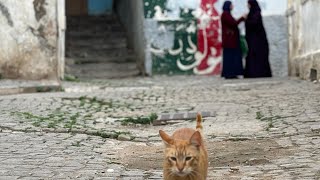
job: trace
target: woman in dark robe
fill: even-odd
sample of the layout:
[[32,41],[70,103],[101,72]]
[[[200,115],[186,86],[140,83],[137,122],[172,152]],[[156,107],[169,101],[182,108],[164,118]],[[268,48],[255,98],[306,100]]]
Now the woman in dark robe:
[[237,78],[237,76],[242,75],[244,74],[242,59],[242,55],[240,47],[240,35],[238,27],[238,24],[243,21],[244,21],[244,16],[237,20],[232,17],[231,12],[233,8],[231,1],[225,1],[224,5],[223,6],[223,12],[221,16],[222,32],[222,39],[223,55],[222,70],[222,74],[221,76],[226,78],[227,79]]
[[267,38],[263,23],[261,14],[261,10],[257,1],[255,0],[248,0],[248,6],[250,10],[245,22],[246,32],[246,39],[248,46],[248,53],[246,59],[246,63],[244,77],[249,78],[268,77],[272,77],[271,69],[269,62],[269,47]]

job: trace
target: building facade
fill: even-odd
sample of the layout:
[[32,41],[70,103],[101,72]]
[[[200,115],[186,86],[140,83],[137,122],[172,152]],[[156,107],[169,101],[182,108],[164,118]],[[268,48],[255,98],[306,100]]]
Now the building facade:
[[320,1],[304,0],[288,0],[288,9],[287,14],[289,25],[289,59],[290,75],[300,77],[307,80],[319,80],[320,76],[320,24],[318,19],[320,15],[318,8],[320,5]]
[[[42,79],[58,79],[64,77],[65,61],[65,44],[66,18],[67,14],[94,15],[99,15],[112,12],[116,14],[126,30],[128,42],[128,46],[132,48],[136,56],[137,65],[143,74],[154,75],[160,74],[173,75],[185,74],[208,75],[220,75],[222,62],[221,32],[220,17],[222,6],[224,0],[186,0],[182,1],[172,0],[140,0],[136,1],[128,0],[102,0],[105,2],[94,0],[26,0],[22,1],[16,0],[0,0],[0,23],[2,27],[0,35],[0,73],[3,78]],[[270,46],[270,60],[274,76],[288,76],[288,56],[287,21],[285,17],[286,0],[260,0]],[[236,0],[235,5],[234,16],[238,17],[247,12],[247,0]],[[243,24],[241,28],[243,33]]]

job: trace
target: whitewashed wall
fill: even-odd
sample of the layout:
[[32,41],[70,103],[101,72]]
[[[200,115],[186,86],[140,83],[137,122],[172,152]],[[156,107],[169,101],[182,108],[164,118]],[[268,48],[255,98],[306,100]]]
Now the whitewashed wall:
[[320,79],[320,25],[319,21],[320,13],[319,9],[320,5],[320,1],[316,0],[290,0],[288,6],[289,8],[287,13],[289,22],[289,43],[290,75],[298,76],[304,79],[311,79],[313,80]]
[[57,55],[56,51],[57,47],[57,25],[56,0],[0,0],[0,73],[3,78],[10,78],[31,79],[35,80],[40,79],[57,79]]

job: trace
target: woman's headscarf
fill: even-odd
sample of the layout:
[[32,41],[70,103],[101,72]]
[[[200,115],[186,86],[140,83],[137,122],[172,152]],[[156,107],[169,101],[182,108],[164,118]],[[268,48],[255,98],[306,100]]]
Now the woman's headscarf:
[[231,7],[232,3],[231,1],[225,1],[223,7],[223,11],[231,12],[229,11],[231,11]]
[[258,0],[248,0],[248,2],[250,5],[250,14],[253,13],[257,12],[261,12],[261,9],[257,1]]

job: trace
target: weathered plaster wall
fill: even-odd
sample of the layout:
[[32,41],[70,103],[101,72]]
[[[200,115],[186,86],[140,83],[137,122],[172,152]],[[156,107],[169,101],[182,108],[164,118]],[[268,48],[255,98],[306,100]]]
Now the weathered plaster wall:
[[298,0],[294,1],[289,1],[288,10],[287,12],[289,25],[289,43],[290,75],[294,76],[298,76],[304,79],[311,79],[313,80],[320,79],[320,27],[319,18],[320,14],[319,9],[320,5],[320,1],[306,0]]
[[56,51],[57,47],[57,27],[56,0],[0,0],[0,50],[0,73],[3,78],[12,78],[31,79],[35,80],[40,79],[57,79],[57,55]]
[[[147,42],[146,55],[146,67],[155,74],[194,74],[219,75],[221,68],[221,57],[222,53],[221,42],[220,17],[222,6],[225,0],[190,0],[186,1],[166,0],[144,0],[145,10],[145,34]],[[268,34],[270,46],[270,61],[274,76],[288,76],[288,44],[287,25],[285,16],[286,4],[286,0],[279,1],[277,0],[259,0],[263,11],[265,28]],[[235,8],[233,14],[238,17],[248,12],[247,5],[247,0],[238,0],[234,2]],[[244,33],[243,24],[239,25]]]
[[264,16],[264,23],[266,31],[268,38],[270,51],[269,58],[270,63],[273,75],[273,76],[278,77],[283,77],[288,76],[288,39],[287,18],[283,15],[267,15],[269,16]]
[[128,43],[129,47],[133,49],[137,57],[137,63],[138,67],[141,72],[146,73],[145,70],[145,47],[144,24],[144,8],[143,1],[121,0],[117,0],[113,3],[116,3],[116,11],[120,19],[120,20],[125,27],[128,34]]

